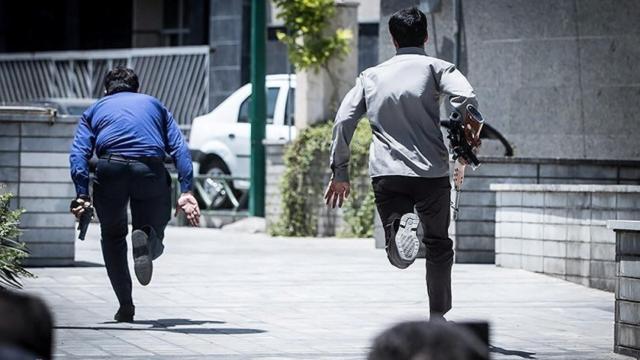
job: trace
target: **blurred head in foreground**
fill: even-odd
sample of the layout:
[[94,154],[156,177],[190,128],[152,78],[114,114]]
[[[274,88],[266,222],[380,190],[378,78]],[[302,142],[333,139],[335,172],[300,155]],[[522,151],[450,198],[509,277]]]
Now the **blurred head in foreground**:
[[52,317],[46,305],[38,298],[20,293],[10,291],[0,288],[0,359],[7,360],[38,359],[52,360],[53,326]]
[[462,326],[442,321],[443,322],[407,322],[396,325],[380,334],[375,340],[368,356],[368,360],[476,360],[489,359],[488,346],[469,330]]

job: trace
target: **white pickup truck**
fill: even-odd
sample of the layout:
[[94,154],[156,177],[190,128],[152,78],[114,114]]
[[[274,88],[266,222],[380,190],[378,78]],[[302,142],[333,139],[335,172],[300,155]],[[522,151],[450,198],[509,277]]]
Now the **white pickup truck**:
[[[194,173],[214,176],[227,175],[243,178],[250,178],[250,128],[249,113],[251,89],[251,84],[247,84],[236,91],[209,113],[195,118],[190,131],[189,144],[194,164]],[[268,75],[266,79],[267,97],[267,115],[266,140],[290,140],[296,137],[296,129],[294,125],[294,117],[295,75]],[[215,199],[209,208],[222,208],[226,202],[225,190],[220,182],[208,181],[202,185],[211,199]],[[233,180],[233,190],[240,192],[246,192],[249,187],[249,180]]]

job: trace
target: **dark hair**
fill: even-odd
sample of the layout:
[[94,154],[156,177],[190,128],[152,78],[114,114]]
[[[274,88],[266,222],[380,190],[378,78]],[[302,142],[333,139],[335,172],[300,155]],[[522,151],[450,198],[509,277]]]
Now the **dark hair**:
[[105,77],[104,83],[106,95],[111,95],[120,92],[137,92],[139,87],[138,77],[133,70],[122,66],[118,66],[108,72]]
[[415,7],[407,8],[398,11],[391,16],[388,23],[390,32],[393,38],[397,43],[399,47],[422,47],[428,35],[426,15],[421,11]]
[[51,313],[45,303],[35,296],[6,290],[0,288],[0,333],[0,355],[4,359],[7,353],[30,353],[36,355],[35,357],[49,360],[53,358],[53,319]]
[[400,323],[385,331],[376,337],[367,358],[371,360],[484,360],[489,359],[488,346],[469,331],[461,326],[446,322],[428,322],[417,321]]

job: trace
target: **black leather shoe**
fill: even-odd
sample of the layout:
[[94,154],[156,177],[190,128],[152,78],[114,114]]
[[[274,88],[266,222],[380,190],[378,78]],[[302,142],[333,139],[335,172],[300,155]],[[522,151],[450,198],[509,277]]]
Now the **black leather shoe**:
[[147,233],[142,230],[137,229],[132,232],[132,237],[133,253],[135,274],[140,284],[147,286],[151,280],[153,268],[149,245],[149,239]]
[[118,310],[114,316],[114,320],[117,322],[133,322],[134,317],[135,313],[135,306],[131,305],[132,306],[121,306]]

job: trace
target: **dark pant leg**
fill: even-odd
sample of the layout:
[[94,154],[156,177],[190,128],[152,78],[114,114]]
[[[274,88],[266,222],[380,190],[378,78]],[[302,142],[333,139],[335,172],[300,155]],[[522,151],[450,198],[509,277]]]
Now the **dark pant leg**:
[[397,191],[398,187],[402,188],[402,177],[388,177],[384,176],[373,178],[372,182],[375,198],[375,202],[382,222],[385,233],[385,247],[389,261],[393,265],[401,269],[408,267],[411,263],[400,258],[395,242],[395,237],[402,215],[414,212],[414,207],[413,200],[408,196]]
[[127,180],[128,176],[127,165],[110,162],[106,160],[99,160],[93,186],[93,202],[100,222],[102,251],[108,276],[115,293],[121,306],[132,305],[132,284],[127,261],[127,247],[126,238],[128,231],[126,207],[128,200]]
[[422,225],[423,235],[422,240],[426,246],[426,279],[431,313],[444,314],[451,309],[452,298],[451,293],[451,270],[453,262],[453,243],[447,234],[450,221],[450,183],[448,177],[430,179],[420,178],[416,193],[416,209]]
[[134,230],[139,229],[145,231],[149,236],[149,247],[151,255],[154,260],[161,255],[164,249],[162,242],[164,238],[164,232],[171,216],[171,197],[170,178],[163,164],[161,163],[154,163],[148,164],[136,162],[131,165],[133,181],[129,193],[131,200],[132,226]]

